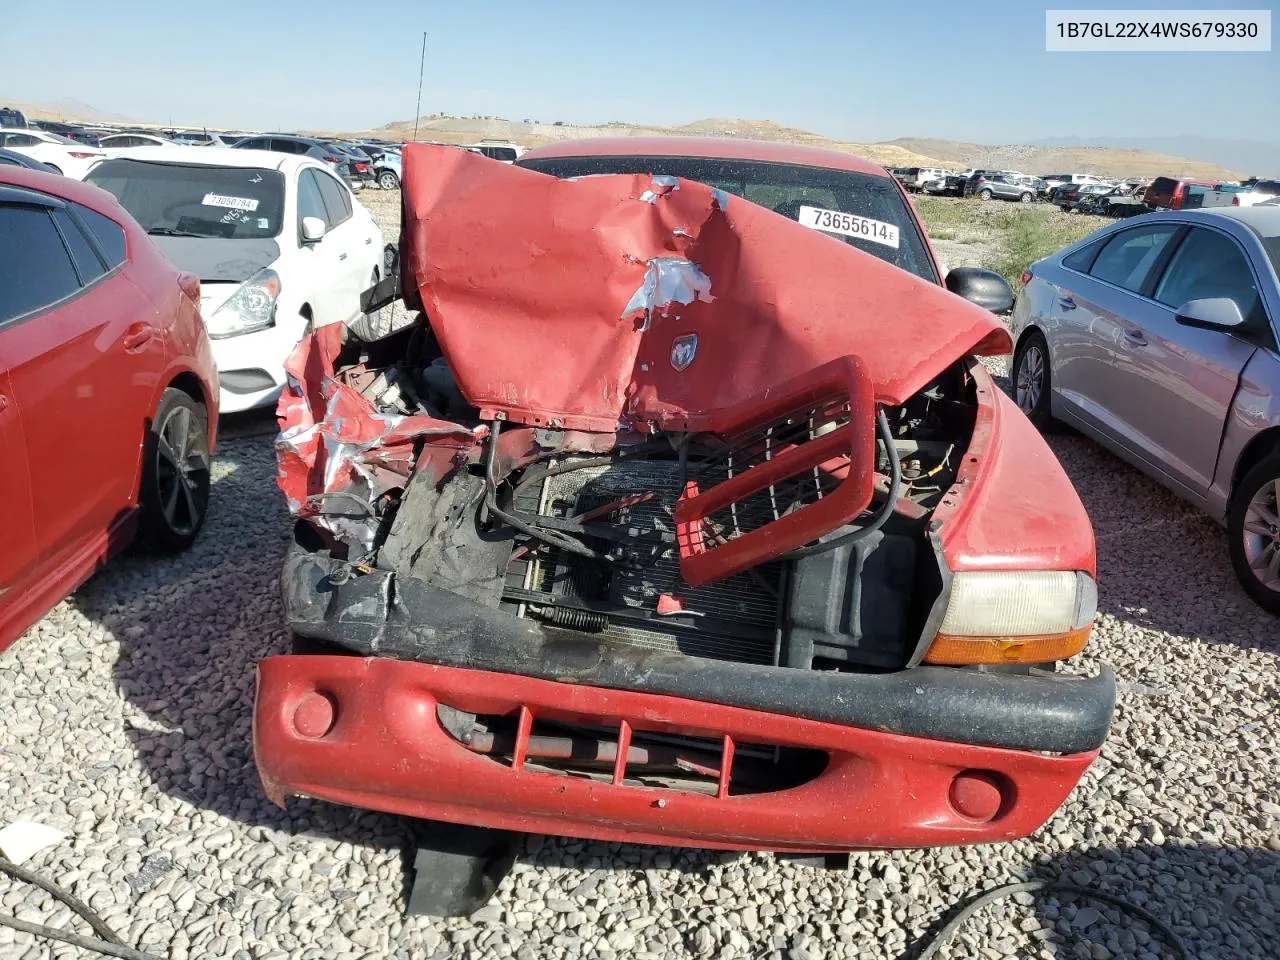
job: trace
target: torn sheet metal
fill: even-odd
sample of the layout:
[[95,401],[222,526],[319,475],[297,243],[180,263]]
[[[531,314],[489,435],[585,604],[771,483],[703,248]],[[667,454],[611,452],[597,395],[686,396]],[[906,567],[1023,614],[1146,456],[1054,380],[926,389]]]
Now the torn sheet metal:
[[335,361],[342,347],[342,325],[325,325],[300,342],[285,364],[288,382],[276,409],[281,431],[276,441],[278,469],[277,481],[294,516],[312,517],[319,526],[348,541],[370,548],[378,525],[378,501],[386,491],[403,487],[415,463],[414,440],[429,436],[436,454],[464,459],[484,432],[424,415],[397,415],[380,412],[371,401],[335,375]]
[[663,316],[668,315],[672,304],[688,305],[697,300],[712,303],[714,299],[710,293],[710,279],[690,260],[679,257],[656,257],[648,261],[642,285],[634,294],[623,309],[620,318],[625,320],[640,314],[645,315],[645,322],[641,327],[641,333],[648,328],[648,320],[654,310],[661,311]]
[[[413,143],[405,149],[402,266],[407,302],[422,303],[463,395],[487,417],[500,414],[516,422],[589,430],[616,430],[619,423],[655,428],[700,429],[711,412],[740,403],[838,357],[856,355],[866,360],[878,402],[898,406],[952,362],[968,353],[1004,354],[1012,345],[996,317],[926,281],[756,205],[692,181],[625,175],[563,180],[444,147]],[[703,278],[664,302],[659,280],[648,283],[655,261],[688,262]],[[673,344],[698,337],[694,362],[679,370],[671,362]]]

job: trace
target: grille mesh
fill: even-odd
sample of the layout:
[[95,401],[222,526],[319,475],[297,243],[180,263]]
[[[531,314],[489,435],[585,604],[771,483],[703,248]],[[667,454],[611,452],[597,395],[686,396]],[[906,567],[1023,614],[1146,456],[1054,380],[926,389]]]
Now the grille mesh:
[[[652,499],[625,507],[611,518],[600,517],[594,522],[610,521],[633,538],[662,538],[650,565],[638,570],[615,570],[604,599],[636,609],[655,610],[662,593],[680,598],[684,609],[701,615],[691,629],[687,617],[640,622],[614,618],[603,635],[622,643],[654,649],[676,650],[692,656],[767,664],[773,662],[774,650],[773,632],[778,613],[782,571],[780,564],[765,564],[752,571],[693,588],[681,577],[672,511],[681,488],[680,464],[669,460],[624,460],[608,466],[588,468],[548,477],[539,492],[544,514],[559,517],[573,516],[637,493],[653,493]],[[547,575],[554,564],[591,564],[589,560],[559,556],[544,564]],[[544,589],[554,589],[544,574]],[[522,508],[535,510],[535,503]]]

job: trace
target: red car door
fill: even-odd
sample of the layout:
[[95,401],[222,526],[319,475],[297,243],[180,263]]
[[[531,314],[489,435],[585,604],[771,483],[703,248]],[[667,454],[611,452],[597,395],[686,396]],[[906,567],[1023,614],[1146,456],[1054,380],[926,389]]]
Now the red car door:
[[0,202],[0,290],[6,290],[11,317],[0,334],[0,356],[7,362],[12,392],[21,412],[37,547],[49,576],[73,586],[87,557],[104,552],[112,538],[122,532],[136,498],[141,445],[166,353],[153,308],[128,276],[128,258],[112,264],[98,241],[90,239],[72,203],[26,189],[4,191],[10,202]]
[[3,547],[0,551],[0,650],[26,625],[17,622],[20,613],[18,609],[28,580],[26,573],[34,567],[37,554],[31,507],[29,479],[18,411],[2,354],[4,321],[0,318],[0,457],[0,520],[4,530]]

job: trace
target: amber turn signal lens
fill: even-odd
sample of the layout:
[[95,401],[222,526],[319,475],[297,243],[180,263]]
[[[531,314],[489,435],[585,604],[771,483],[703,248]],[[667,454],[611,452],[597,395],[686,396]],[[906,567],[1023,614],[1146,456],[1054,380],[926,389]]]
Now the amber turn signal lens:
[[940,665],[1015,664],[1033,664],[1067,659],[1083,650],[1090,634],[1091,624],[1061,634],[1019,637],[969,637],[938,634],[923,658],[925,663]]

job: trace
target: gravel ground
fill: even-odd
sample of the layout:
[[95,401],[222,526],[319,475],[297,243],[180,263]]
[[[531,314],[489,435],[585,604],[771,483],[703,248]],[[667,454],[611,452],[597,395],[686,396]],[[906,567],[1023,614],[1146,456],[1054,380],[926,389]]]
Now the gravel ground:
[[[0,819],[35,819],[70,831],[70,839],[37,855],[30,864],[89,902],[130,942],[170,959],[540,957],[898,958],[960,898],[1000,881],[1056,877],[1128,896],[1174,924],[1198,958],[1276,957],[1280,935],[1280,757],[1270,725],[1280,693],[1278,624],[1255,609],[1233,582],[1220,529],[1134,471],[1076,435],[1055,436],[1051,443],[1085,500],[1098,535],[1101,614],[1088,653],[1072,666],[1086,672],[1105,660],[1116,667],[1124,689],[1110,740],[1072,797],[1041,831],[1025,841],[979,848],[858,854],[847,872],[823,871],[768,855],[740,855],[534,838],[489,907],[471,920],[404,919],[406,821],[297,799],[283,812],[265,801],[252,766],[249,737],[254,662],[285,647],[275,581],[290,522],[275,486],[269,415],[224,420],[208,526],[193,550],[175,560],[125,556],[63,602],[0,659],[0,700],[7,705],[0,744]],[[1098,905],[1025,897],[984,908],[944,957],[1169,957],[1148,929]],[[34,921],[68,925],[70,913],[39,892],[0,880],[0,910]],[[28,960],[85,956],[0,927],[0,957]],[[396,194],[369,193],[363,198],[394,235]]]

